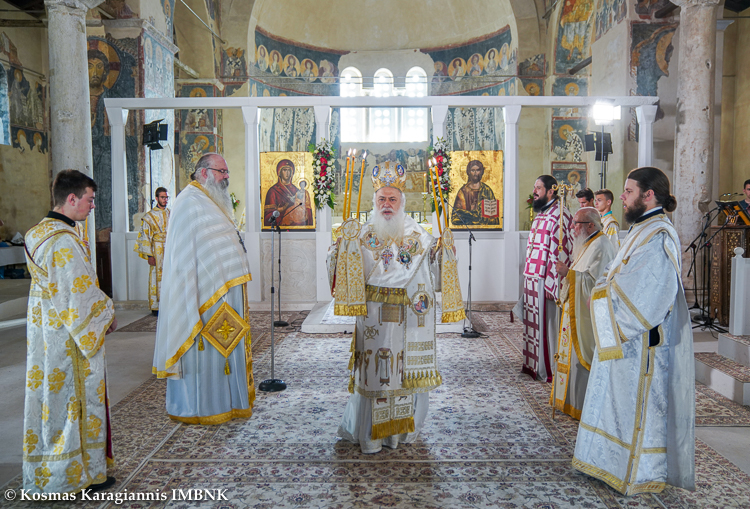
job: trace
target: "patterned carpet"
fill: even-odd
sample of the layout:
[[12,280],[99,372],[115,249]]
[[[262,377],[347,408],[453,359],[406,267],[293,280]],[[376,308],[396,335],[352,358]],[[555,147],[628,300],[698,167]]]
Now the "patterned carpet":
[[[519,323],[509,324],[508,313],[475,313],[475,319],[488,336],[477,339],[465,339],[456,334],[439,335],[439,356],[444,385],[431,393],[429,417],[417,443],[370,455],[361,454],[358,446],[339,441],[334,437],[348,397],[346,367],[349,356],[350,335],[307,335],[295,330],[303,315],[287,313],[285,319],[293,325],[276,335],[276,376],[287,381],[288,390],[273,394],[258,393],[253,417],[214,427],[184,425],[168,420],[164,410],[165,383],[152,378],[113,408],[113,433],[115,441],[117,489],[132,494],[171,494],[173,489],[225,489],[226,502],[142,501],[77,503],[75,507],[172,508],[202,507],[221,508],[370,508],[374,507],[451,508],[521,507],[542,508],[647,508],[750,507],[750,478],[702,442],[697,442],[696,459],[698,487],[695,493],[669,487],[663,494],[623,497],[602,483],[575,471],[570,464],[578,423],[564,415],[552,420],[548,403],[549,386],[520,374]],[[698,389],[699,419],[750,424],[748,408],[724,403],[722,397]],[[269,321],[266,313],[254,318],[254,370],[256,382],[270,376],[270,334],[258,320]],[[34,507],[27,502],[15,502],[2,507]],[[18,487],[20,478],[6,487]]]

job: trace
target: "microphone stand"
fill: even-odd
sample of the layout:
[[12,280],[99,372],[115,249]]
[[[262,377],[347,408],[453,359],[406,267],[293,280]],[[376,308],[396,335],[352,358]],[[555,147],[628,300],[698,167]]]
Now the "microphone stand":
[[[274,361],[275,357],[274,344],[274,331],[275,321],[271,328],[271,378],[265,380],[259,384],[259,390],[265,392],[278,392],[286,389],[286,385],[283,380],[275,379],[275,369]],[[275,291],[273,273],[274,244],[272,238],[271,255],[271,275],[272,279],[271,284],[271,318],[273,321],[274,307],[274,295]],[[280,232],[278,222],[279,218],[271,216],[272,227]]]
[[[717,207],[704,215],[706,222],[698,236],[692,241],[686,249],[685,252],[692,249],[692,255],[691,264],[687,276],[688,278],[693,270],[697,271],[696,265],[697,263],[697,252],[698,248],[696,242],[702,247],[703,245],[703,239],[707,236],[706,232],[714,218],[711,217],[712,213],[721,208]],[[695,278],[694,289],[693,287],[695,302],[691,309],[701,309],[701,313],[700,320],[704,320],[705,316],[702,314],[704,313],[703,306],[698,303],[697,288],[697,278]],[[705,281],[705,263],[702,271],[703,281]]]
[[[278,252],[279,250],[278,259],[278,271],[279,291],[277,292],[278,306],[278,320],[273,322],[273,327],[287,327],[289,323],[281,319],[281,282],[282,276],[281,265],[281,231],[279,223],[287,213],[291,212],[302,204],[301,203],[288,210],[281,216],[277,218],[273,218],[275,225],[275,229],[278,234],[278,245],[279,243]],[[272,259],[273,257],[273,247],[272,249]],[[272,247],[273,245],[273,239],[272,241]],[[272,317],[273,315],[273,309],[272,311]]]
[[[464,331],[460,336],[464,338],[476,338],[481,337],[481,334],[474,329],[472,320],[473,316],[472,305],[472,298],[471,294],[472,290],[472,241],[476,241],[472,231],[461,217],[458,214],[457,217],[465,229],[469,234],[468,242],[469,244],[469,259],[468,272],[469,276],[468,283],[468,315],[469,327],[463,326]],[[450,204],[446,202],[447,206],[454,210]],[[464,325],[465,323],[467,318],[464,318]]]

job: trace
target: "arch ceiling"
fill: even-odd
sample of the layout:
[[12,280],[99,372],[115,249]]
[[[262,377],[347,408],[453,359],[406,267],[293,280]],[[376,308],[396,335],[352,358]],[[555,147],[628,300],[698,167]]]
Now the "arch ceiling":
[[433,0],[408,2],[403,0],[319,0],[304,2],[292,0],[255,0],[253,7],[250,30],[252,34],[256,24],[267,32],[292,41],[335,50],[352,51],[383,51],[439,47],[467,41],[494,32],[510,24],[514,42],[518,40],[516,18],[524,24],[533,19],[531,37],[536,40],[531,45],[537,45],[539,36],[537,11],[534,0]]

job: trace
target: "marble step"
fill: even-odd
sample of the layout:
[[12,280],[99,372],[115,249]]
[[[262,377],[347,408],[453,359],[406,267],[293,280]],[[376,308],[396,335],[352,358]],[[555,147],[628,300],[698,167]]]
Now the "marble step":
[[719,334],[718,345],[718,354],[728,358],[746,367],[750,367],[750,336],[737,336],[726,333]]
[[733,401],[743,405],[750,405],[750,368],[738,363],[733,360],[715,353],[695,353],[695,379]]

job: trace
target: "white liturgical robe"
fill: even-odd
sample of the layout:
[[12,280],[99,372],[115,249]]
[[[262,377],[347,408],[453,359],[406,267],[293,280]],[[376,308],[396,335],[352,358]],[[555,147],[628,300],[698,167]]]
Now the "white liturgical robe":
[[[339,436],[360,446],[364,453],[376,453],[384,445],[395,449],[399,442],[410,443],[416,439],[427,415],[429,392],[441,384],[436,355],[436,319],[435,292],[440,289],[440,262],[436,240],[409,217],[405,216],[405,234],[400,244],[380,240],[369,222],[362,227],[359,238],[366,288],[366,316],[358,316],[352,342],[349,368],[352,372],[349,387],[351,393],[339,431]],[[339,244],[334,244],[328,254],[330,281],[333,287]]]
[[167,412],[173,419],[192,424],[219,424],[236,417],[250,417],[255,396],[247,305],[246,284],[251,278],[247,257],[233,222],[209,196],[200,184],[194,181],[177,196],[173,206],[166,243],[159,317],[157,327],[153,372],[160,378],[167,378]]
[[601,232],[596,232],[587,240],[561,284],[560,297],[562,304],[562,316],[557,349],[556,374],[551,397],[556,408],[579,420],[583,405],[595,344],[588,303],[597,280],[604,272],[605,268],[616,254],[616,249],[608,237]]
[[592,293],[591,308],[596,347],[574,453],[573,467],[599,479],[626,495],[663,490],[666,484],[689,489],[694,489],[694,434],[695,402],[693,340],[689,314],[680,277],[680,243],[673,225],[659,208],[640,217],[632,227],[607,272],[598,282]]
[[155,207],[150,211],[146,212],[142,219],[142,223],[134,249],[140,257],[146,260],[150,257],[154,257],[155,265],[150,267],[149,276],[149,305],[151,310],[158,310],[163,267],[164,249],[170,214],[170,209]]
[[57,493],[76,492],[91,485],[107,481],[106,468],[112,457],[104,343],[105,333],[114,319],[114,308],[111,299],[99,289],[96,271],[92,265],[84,228],[77,224],[73,226],[61,220],[47,217],[28,231],[25,237],[27,264],[32,277],[28,306],[27,341],[27,367],[24,414],[23,463],[23,488],[32,493]]

